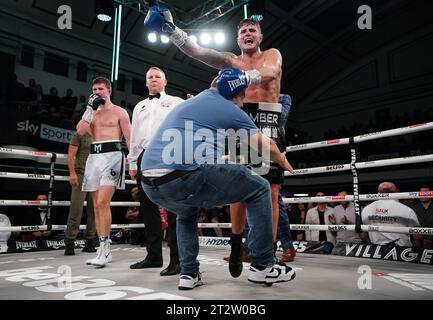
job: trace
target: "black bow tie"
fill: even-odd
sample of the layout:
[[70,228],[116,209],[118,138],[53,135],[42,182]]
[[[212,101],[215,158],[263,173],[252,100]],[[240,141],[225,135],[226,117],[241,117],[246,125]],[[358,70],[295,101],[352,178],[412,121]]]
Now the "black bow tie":
[[155,95],[149,95],[149,100],[152,100],[154,98],[158,98],[158,99],[162,96],[160,95],[162,94],[158,93]]

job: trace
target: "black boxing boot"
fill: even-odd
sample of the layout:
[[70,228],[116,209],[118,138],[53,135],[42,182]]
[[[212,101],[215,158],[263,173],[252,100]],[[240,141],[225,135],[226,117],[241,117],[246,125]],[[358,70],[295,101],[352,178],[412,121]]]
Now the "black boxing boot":
[[75,245],[74,240],[66,239],[65,240],[65,250],[64,255],[75,255],[75,253],[74,249]]
[[240,276],[242,272],[243,267],[242,258],[242,234],[235,234],[231,233],[229,244],[231,245],[231,249],[229,263],[229,271],[232,277],[236,278]]

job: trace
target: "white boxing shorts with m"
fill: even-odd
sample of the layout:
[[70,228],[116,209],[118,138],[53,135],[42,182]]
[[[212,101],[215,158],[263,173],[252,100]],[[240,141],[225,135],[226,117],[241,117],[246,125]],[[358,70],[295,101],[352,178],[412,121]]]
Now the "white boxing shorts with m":
[[90,192],[97,191],[100,186],[113,186],[121,190],[125,189],[125,170],[124,165],[125,161],[123,152],[121,150],[121,145],[120,141],[104,141],[102,142],[93,142],[91,146],[91,151],[86,162],[85,170],[82,188],[82,191]]

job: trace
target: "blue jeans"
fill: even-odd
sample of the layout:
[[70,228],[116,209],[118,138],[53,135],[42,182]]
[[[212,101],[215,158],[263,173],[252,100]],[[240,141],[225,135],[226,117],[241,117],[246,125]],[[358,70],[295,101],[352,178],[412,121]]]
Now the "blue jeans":
[[[289,218],[287,212],[284,207],[282,199],[281,192],[280,191],[278,196],[279,212],[279,218],[277,228],[277,240],[280,240],[282,247],[284,251],[288,249],[293,249],[293,243],[291,237]],[[245,241],[243,245],[243,249],[245,254],[249,255],[250,253],[248,234],[249,234],[249,223],[247,219],[244,229],[244,233]]]
[[220,205],[238,202],[244,202],[247,207],[247,216],[250,228],[249,237],[250,258],[254,265],[268,267],[274,265],[272,218],[270,187],[269,183],[261,177],[253,174],[251,170],[241,165],[231,163],[213,165],[205,164],[190,175],[178,178],[162,185],[155,187],[142,183],[143,189],[151,200],[177,215],[177,233],[181,274],[196,274],[199,270],[199,263],[197,259],[199,248],[197,232],[197,216],[200,208],[208,208]]
[[279,212],[279,217],[277,231],[277,239],[280,240],[283,250],[293,249],[293,243],[291,237],[289,218],[287,211],[285,210],[281,194],[281,192],[280,191],[278,196]]

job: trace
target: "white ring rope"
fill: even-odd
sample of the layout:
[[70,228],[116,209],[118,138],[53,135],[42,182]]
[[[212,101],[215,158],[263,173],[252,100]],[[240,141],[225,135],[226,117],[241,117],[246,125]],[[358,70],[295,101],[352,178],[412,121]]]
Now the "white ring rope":
[[[39,151],[32,151],[20,149],[16,149],[0,147],[0,153],[13,154],[22,155],[26,155],[44,158],[49,158],[50,160],[53,154],[54,153],[49,152]],[[67,154],[57,154],[56,152],[56,157],[59,159],[67,159]]]
[[[366,169],[370,168],[388,166],[408,164],[418,163],[425,162],[433,161],[433,154],[429,154],[427,155],[423,155],[417,156],[396,158],[371,161],[363,162],[358,162],[355,164],[357,169]],[[332,172],[343,171],[347,171],[351,170],[350,164],[341,164],[337,165],[331,165],[319,167],[306,168],[302,169],[295,169],[293,173],[290,173],[287,171],[284,173],[286,177],[291,176],[314,174]]]
[[[371,133],[355,136],[353,137],[354,143],[358,143],[371,140],[393,136],[401,135],[406,134],[433,129],[433,122],[427,122],[429,123],[424,123],[412,125],[409,126]],[[349,144],[349,138],[339,138],[335,139],[304,144],[289,146],[286,149],[287,152],[293,152],[295,151],[313,149],[327,147],[341,145],[345,145]]]
[[[50,176],[49,175],[33,173],[24,173],[4,172],[0,172],[0,177],[7,178],[23,179],[42,180],[49,180]],[[69,181],[69,176],[60,176],[56,175],[53,180],[62,181]],[[135,184],[137,183],[133,180],[125,180],[126,185],[127,184]]]
[[[409,164],[433,161],[433,154],[424,155],[380,160],[363,162],[356,163],[356,169],[364,169],[387,166]],[[333,165],[300,169],[295,169],[293,173],[285,172],[285,176],[294,176],[324,173],[330,172],[347,171],[351,170],[350,164],[341,164],[339,165]],[[33,173],[0,172],[0,177],[7,178],[25,179],[42,180],[49,180],[50,176],[48,175]],[[59,176],[55,175],[55,180],[60,181],[69,181],[69,176]],[[125,180],[126,184],[136,185],[136,181],[132,180]]]
[[[362,225],[361,230],[365,232],[379,232],[412,234],[433,235],[433,228],[415,227],[398,227],[384,226]],[[355,232],[355,225],[316,225],[294,224],[290,224],[291,230],[325,231],[342,232]],[[47,225],[36,225],[33,226],[0,227],[0,232],[26,232],[43,231],[47,230]],[[209,228],[213,228],[217,227],[222,228],[231,228],[231,223],[198,223],[198,227]],[[112,224],[110,229],[133,228],[144,228],[144,224]],[[52,225],[52,230],[66,230],[67,225]],[[86,230],[86,225],[80,225],[80,230]]]
[[[433,191],[424,191],[422,192],[414,191],[412,192],[386,193],[368,194],[359,195],[361,201],[369,201],[389,199],[410,199],[429,198],[433,198]],[[331,196],[309,197],[283,198],[283,203],[309,203],[332,202],[353,201],[353,195],[341,196],[337,195]],[[0,206],[47,206],[47,200],[0,200]],[[132,202],[114,201],[109,204],[114,207],[131,206],[139,206],[140,202]],[[52,206],[70,206],[70,201],[53,201]],[[88,202],[84,201],[84,206],[86,206]],[[212,224],[213,227],[216,224]]]

